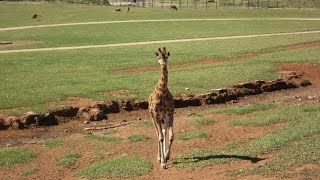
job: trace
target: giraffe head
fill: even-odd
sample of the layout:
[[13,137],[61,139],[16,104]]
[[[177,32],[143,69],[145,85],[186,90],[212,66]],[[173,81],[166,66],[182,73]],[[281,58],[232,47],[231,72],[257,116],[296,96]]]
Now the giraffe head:
[[156,52],[156,55],[158,59],[158,63],[161,65],[167,65],[167,61],[169,57],[171,54],[170,52],[166,52],[166,49],[167,48],[163,47],[162,51],[160,47],[158,50],[158,52]]

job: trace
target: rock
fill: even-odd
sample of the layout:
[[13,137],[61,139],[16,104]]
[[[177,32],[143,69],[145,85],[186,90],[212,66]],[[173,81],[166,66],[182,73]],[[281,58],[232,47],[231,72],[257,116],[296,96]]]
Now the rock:
[[101,110],[102,111],[106,112],[107,110],[107,105],[103,103],[105,102],[102,101],[98,101],[100,102],[97,102],[89,107],[92,108],[96,108]]
[[147,100],[141,100],[135,99],[131,101],[131,105],[133,110],[144,109],[148,109],[148,104]]
[[119,103],[118,104],[120,109],[124,109],[126,111],[130,111],[134,110],[133,106],[131,101],[127,100],[121,100],[117,102]]
[[83,124],[89,124],[91,122],[89,121],[83,121]]
[[143,100],[139,102],[139,108],[144,109],[148,109],[148,101],[147,100]]
[[52,113],[48,113],[45,115],[39,116],[35,118],[37,122],[37,125],[42,126],[58,125],[59,124],[58,120],[54,114]]
[[79,109],[78,107],[69,107],[67,108],[54,110],[49,113],[51,113],[55,116],[67,118],[72,118],[76,117]]
[[10,127],[6,124],[4,119],[0,119],[0,130],[5,130],[9,128]]
[[5,124],[13,128],[14,129],[23,129],[24,127],[23,123],[21,123],[20,119],[14,116],[11,116],[5,119]]
[[303,80],[300,84],[300,86],[304,86],[302,87],[307,86],[308,86],[312,84],[309,80]]
[[81,119],[81,120],[88,121],[98,121],[102,120],[106,118],[106,114],[101,109],[95,108],[83,107],[85,108],[80,108],[78,112],[77,117]]
[[11,144],[7,144],[6,147],[13,147],[13,145]]
[[190,89],[189,88],[185,88],[185,90],[189,91]]
[[107,113],[116,113],[120,112],[119,105],[118,103],[114,101],[109,101],[111,102],[106,103],[106,109]]
[[30,111],[24,114],[24,115],[20,117],[21,122],[26,125],[29,126],[27,125],[35,124],[37,123],[35,118],[39,115],[34,112]]

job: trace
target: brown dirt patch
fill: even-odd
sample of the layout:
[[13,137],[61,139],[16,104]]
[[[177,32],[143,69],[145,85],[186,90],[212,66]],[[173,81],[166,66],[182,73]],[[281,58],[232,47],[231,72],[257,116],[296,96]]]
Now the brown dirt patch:
[[305,64],[297,63],[292,63],[288,64],[281,64],[278,68],[279,71],[282,72],[288,72],[297,71],[301,72],[306,79],[310,79],[314,85],[318,87],[320,84],[320,64],[315,64],[303,63]]
[[[211,64],[224,62],[245,61],[271,52],[256,52],[254,53],[250,53],[235,57],[225,58],[209,58],[201,59],[196,61],[196,64]],[[157,71],[160,69],[156,66],[145,66],[143,67],[136,67],[125,69],[118,70],[114,71],[114,73],[119,74],[127,74],[144,72],[149,71]],[[283,46],[278,48],[278,51],[288,51],[292,50],[309,48],[320,47],[320,41],[316,41],[314,42],[308,42],[296,45]],[[190,62],[190,63],[171,65],[170,68],[172,70],[189,67],[195,66],[195,62]]]
[[292,45],[284,47],[285,50],[293,50],[300,49],[309,48],[320,47],[320,41],[317,41],[313,42],[309,42],[301,44],[296,45]]
[[15,41],[0,41],[0,49],[4,49],[16,47],[21,47],[34,44],[39,44],[44,42],[38,41],[22,40],[17,40]]
[[128,96],[132,93],[128,90],[117,90],[113,91],[108,91],[104,93],[102,93],[103,96],[107,96],[118,97]]
[[68,97],[70,98],[65,98],[67,99],[51,102],[49,103],[51,104],[58,107],[59,106],[72,106],[83,107],[91,105],[96,102],[92,100],[93,99],[78,97]]

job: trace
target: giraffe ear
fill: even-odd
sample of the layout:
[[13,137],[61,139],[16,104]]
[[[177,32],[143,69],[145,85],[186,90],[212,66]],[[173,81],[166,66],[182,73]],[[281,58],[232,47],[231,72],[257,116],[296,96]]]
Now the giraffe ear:
[[171,52],[169,52],[168,51],[167,56],[170,56],[171,54]]
[[159,53],[157,52],[155,52],[155,54],[158,58],[159,57]]

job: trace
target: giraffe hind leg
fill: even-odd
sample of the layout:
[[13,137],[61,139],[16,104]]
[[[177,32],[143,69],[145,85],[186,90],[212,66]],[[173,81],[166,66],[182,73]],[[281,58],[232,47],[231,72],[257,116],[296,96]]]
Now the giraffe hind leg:
[[158,147],[157,158],[157,162],[160,163],[161,161],[161,146],[160,141],[161,137],[158,125],[156,124],[155,120],[153,120],[153,124],[154,124],[156,130],[156,134],[158,138],[158,144],[157,142]]

